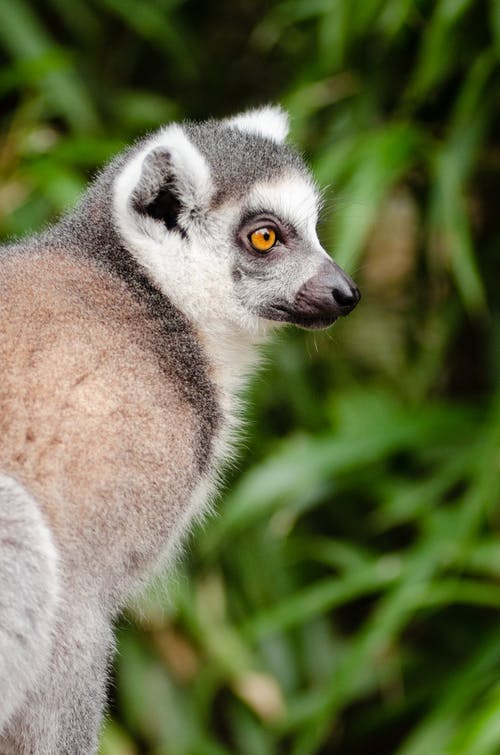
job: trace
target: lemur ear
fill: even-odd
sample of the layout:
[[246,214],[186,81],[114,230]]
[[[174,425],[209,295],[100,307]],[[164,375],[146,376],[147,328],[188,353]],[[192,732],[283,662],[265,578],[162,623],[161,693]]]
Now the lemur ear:
[[209,169],[205,160],[180,127],[176,125],[164,130],[137,155],[121,175],[118,191],[129,195],[129,207],[140,215],[162,221],[169,231],[182,226],[182,218],[190,216],[207,206],[211,193],[211,181]]
[[131,196],[132,207],[139,213],[160,220],[166,225],[167,229],[171,230],[176,227],[181,209],[180,191],[177,185],[170,152],[166,148],[158,147],[149,152],[145,157],[142,164],[142,170],[140,179]]
[[259,108],[250,110],[242,113],[227,120],[228,125],[233,126],[243,131],[250,132],[277,142],[284,142],[289,132],[289,118],[287,113],[279,106],[266,106]]

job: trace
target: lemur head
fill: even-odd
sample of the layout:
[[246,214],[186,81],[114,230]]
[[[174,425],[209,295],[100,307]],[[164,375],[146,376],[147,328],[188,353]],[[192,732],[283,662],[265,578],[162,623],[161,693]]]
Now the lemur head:
[[142,142],[132,151],[115,180],[113,209],[118,231],[125,245],[169,298],[197,325],[257,333],[265,323],[286,322],[309,328],[321,328],[331,325],[337,317],[348,314],[359,301],[359,291],[353,282],[330,258],[320,245],[316,232],[320,200],[317,188],[301,157],[284,142],[289,128],[286,114],[277,107],[266,107],[224,120],[168,126]]

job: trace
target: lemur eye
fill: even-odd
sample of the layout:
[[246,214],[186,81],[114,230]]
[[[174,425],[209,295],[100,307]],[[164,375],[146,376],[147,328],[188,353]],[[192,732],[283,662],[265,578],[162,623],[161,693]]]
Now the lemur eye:
[[277,239],[276,231],[272,228],[267,226],[258,229],[251,233],[248,238],[254,250],[263,253],[270,251],[275,244]]

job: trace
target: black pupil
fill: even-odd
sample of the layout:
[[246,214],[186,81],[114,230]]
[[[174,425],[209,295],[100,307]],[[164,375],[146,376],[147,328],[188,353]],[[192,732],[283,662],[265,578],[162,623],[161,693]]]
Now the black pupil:
[[266,242],[269,241],[271,236],[269,231],[270,230],[266,229],[262,232],[263,237]]

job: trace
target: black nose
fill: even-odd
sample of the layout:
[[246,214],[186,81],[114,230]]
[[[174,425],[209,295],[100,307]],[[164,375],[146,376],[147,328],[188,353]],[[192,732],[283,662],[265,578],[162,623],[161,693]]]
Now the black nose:
[[334,287],[332,290],[332,295],[334,300],[340,311],[340,315],[346,315],[352,311],[358,303],[361,297],[358,287],[346,276],[345,276],[342,282],[344,284],[342,288],[338,287]]

